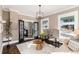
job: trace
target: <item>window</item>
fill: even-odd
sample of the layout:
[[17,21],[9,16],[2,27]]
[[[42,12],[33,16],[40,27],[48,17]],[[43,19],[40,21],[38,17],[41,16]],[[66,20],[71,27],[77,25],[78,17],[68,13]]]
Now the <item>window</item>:
[[59,35],[60,39],[62,37],[74,36],[74,32],[77,28],[78,30],[78,11],[74,11],[66,13],[65,13],[58,16],[58,23]]
[[49,19],[47,18],[43,19],[41,21],[41,31],[43,31],[45,29],[49,29]]
[[75,23],[74,24],[75,20],[74,22],[74,16],[69,16],[65,17],[61,17],[60,21],[61,23],[61,30],[67,32],[73,32],[74,31],[74,27]]

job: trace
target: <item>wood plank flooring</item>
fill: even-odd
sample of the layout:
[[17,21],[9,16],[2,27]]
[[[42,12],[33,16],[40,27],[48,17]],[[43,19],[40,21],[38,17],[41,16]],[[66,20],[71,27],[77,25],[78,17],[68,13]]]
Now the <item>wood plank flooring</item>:
[[4,46],[3,49],[2,54],[20,54],[20,52],[16,45],[10,45],[10,48],[7,48],[7,46]]
[[20,52],[16,45],[19,44],[21,44],[25,42],[28,42],[36,39],[29,39],[22,42],[22,43],[16,42],[18,43],[12,44],[10,44],[10,48],[7,48],[7,46],[4,46],[3,49],[2,54],[20,54]]

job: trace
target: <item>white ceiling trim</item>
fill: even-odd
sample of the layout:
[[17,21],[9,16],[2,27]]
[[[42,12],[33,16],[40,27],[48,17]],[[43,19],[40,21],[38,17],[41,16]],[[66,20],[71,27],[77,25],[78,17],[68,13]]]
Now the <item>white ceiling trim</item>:
[[[61,13],[68,10],[75,8],[77,8],[78,7],[79,9],[79,6],[72,6],[72,7],[61,10],[57,10],[59,11],[55,10],[57,11],[52,13],[52,14],[46,16],[54,15],[53,14]],[[51,13],[51,12],[50,11],[50,13]]]
[[[54,11],[51,11],[47,13],[48,15],[45,15],[45,16],[50,16],[51,15],[62,12],[73,8],[79,7],[78,5],[76,6],[69,7],[64,9],[61,9],[61,10],[57,10],[54,12]],[[19,11],[19,10],[15,10],[15,9],[9,8],[10,9],[10,11],[14,11],[14,12],[17,12],[18,14],[20,14],[20,15],[25,15],[26,16],[34,17],[35,18],[33,15],[26,14]],[[4,10],[5,6],[2,6]],[[49,15],[48,13],[50,13]]]
[[9,8],[10,11],[17,12],[18,14],[27,16],[34,17],[30,15],[26,15],[25,13],[20,12],[20,11]]
[[[17,10],[10,8],[6,8],[9,9],[11,11],[18,13],[18,14],[27,16],[34,17],[30,15],[26,15],[26,14],[21,12],[18,10]],[[2,6],[3,11],[5,8],[5,6]]]

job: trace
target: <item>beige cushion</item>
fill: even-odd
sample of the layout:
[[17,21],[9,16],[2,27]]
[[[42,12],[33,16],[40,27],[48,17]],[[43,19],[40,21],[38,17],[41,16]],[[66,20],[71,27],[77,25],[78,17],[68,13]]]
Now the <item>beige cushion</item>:
[[76,34],[76,39],[78,39],[79,41],[79,33],[77,36]]

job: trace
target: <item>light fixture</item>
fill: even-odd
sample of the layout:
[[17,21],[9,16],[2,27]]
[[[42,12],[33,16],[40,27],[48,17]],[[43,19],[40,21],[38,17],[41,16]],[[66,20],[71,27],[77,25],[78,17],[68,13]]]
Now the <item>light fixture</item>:
[[36,19],[42,19],[44,16],[44,14],[41,10],[41,5],[37,5],[39,6],[39,10],[40,11],[36,12]]

